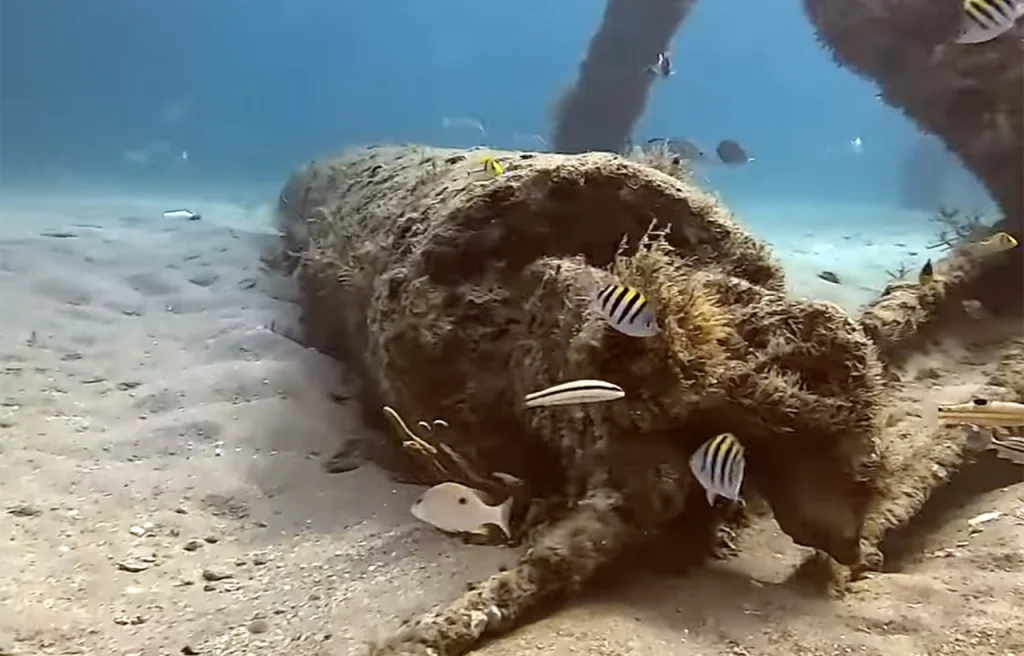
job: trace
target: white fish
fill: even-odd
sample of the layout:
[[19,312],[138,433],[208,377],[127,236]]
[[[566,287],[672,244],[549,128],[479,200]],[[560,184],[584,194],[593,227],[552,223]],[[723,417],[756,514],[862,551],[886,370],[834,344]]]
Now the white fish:
[[863,141],[859,136],[854,138],[849,141],[852,152],[855,154],[862,154],[863,150]]
[[513,502],[513,496],[498,506],[488,506],[474,489],[455,482],[447,482],[430,487],[411,507],[411,514],[418,519],[430,524],[443,531],[454,533],[469,533],[478,532],[487,524],[496,524],[511,540],[510,519]]
[[656,317],[645,295],[633,288],[615,284],[609,284],[597,291],[593,300],[593,308],[605,318],[612,327],[626,335],[637,337],[649,337],[659,333]]
[[201,220],[201,215],[186,209],[176,209],[174,210],[170,210],[163,212],[163,218],[179,220]]
[[188,161],[189,157],[187,149],[180,152],[180,159],[183,161]]
[[669,52],[663,52],[658,54],[656,62],[654,65],[649,66],[647,70],[660,76],[666,78],[674,74],[671,56]]
[[694,452],[690,459],[690,468],[698,482],[705,488],[708,504],[713,505],[717,495],[743,504],[740,494],[745,468],[744,448],[732,433],[722,433],[706,442]]
[[974,44],[987,42],[1010,30],[1018,19],[1024,15],[1024,0],[963,0],[963,15],[960,33],[954,42],[961,44]]
[[1003,438],[995,438],[990,431],[984,430],[972,424],[968,436],[968,444],[970,448],[977,450],[994,450],[998,457],[1015,463],[1024,465],[1024,437],[1016,437],[1012,436]]
[[525,406],[529,408],[535,407],[561,405],[591,403],[615,400],[625,396],[623,389],[617,385],[605,381],[588,379],[581,379],[560,384],[535,392],[525,395]]
[[970,402],[956,405],[947,405],[939,406],[937,411],[939,420],[943,422],[971,424],[977,426],[1024,426],[1024,404],[1012,402],[998,401],[992,401],[982,398],[977,398]]

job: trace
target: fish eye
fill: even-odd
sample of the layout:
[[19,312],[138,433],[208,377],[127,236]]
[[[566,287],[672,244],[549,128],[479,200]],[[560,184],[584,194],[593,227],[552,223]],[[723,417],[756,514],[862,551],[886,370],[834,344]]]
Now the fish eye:
[[980,399],[974,399],[972,403],[976,406],[985,406],[989,403],[986,399],[982,399],[978,398]]
[[459,497],[458,499],[458,503],[461,504],[465,504],[467,503],[467,499],[464,497]]

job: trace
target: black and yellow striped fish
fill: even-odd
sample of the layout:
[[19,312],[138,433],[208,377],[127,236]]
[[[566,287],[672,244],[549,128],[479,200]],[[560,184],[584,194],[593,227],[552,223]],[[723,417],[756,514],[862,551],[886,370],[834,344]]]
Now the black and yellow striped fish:
[[658,331],[656,317],[646,297],[639,291],[631,287],[615,284],[608,284],[597,292],[594,304],[595,308],[615,329],[624,334],[636,337],[647,337],[655,335]]
[[716,497],[720,496],[743,503],[740,494],[745,468],[745,449],[732,433],[723,433],[705,442],[691,457],[690,466],[694,476],[706,490],[708,503],[713,505]]
[[957,44],[974,44],[987,42],[1010,30],[1014,24],[1024,13],[1024,0],[963,0],[963,16],[960,33],[956,40]]

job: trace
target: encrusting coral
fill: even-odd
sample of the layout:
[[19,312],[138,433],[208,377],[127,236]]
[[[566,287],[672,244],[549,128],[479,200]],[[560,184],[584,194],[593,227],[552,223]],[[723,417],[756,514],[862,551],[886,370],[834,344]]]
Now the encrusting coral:
[[[861,561],[863,518],[876,494],[881,374],[874,347],[856,322],[833,304],[790,300],[784,295],[782,273],[762,245],[740,228],[714,198],[686,182],[609,154],[574,156],[372,147],[297,171],[281,196],[282,234],[304,288],[307,340],[350,363],[362,380],[361,400],[369,416],[381,417],[385,404],[406,417],[445,419],[445,444],[483,478],[499,471],[522,479],[532,499],[558,501],[541,514],[518,512],[517,536],[530,535],[530,548],[518,565],[483,582],[449,607],[427,615],[376,647],[379,653],[464,653],[484,635],[505,630],[544,599],[571,591],[628,546],[681,525],[696,550],[706,554],[718,522],[688,470],[688,456],[705,440],[726,429],[738,435],[747,449],[747,493],[763,496],[786,533],[850,566]],[[650,339],[629,338],[611,329],[589,309],[594,287],[616,279],[644,290],[658,314],[661,332]],[[565,380],[584,377],[611,380],[628,391],[624,400],[586,406],[525,409],[523,395]],[[408,436],[389,442],[379,459],[427,484],[449,479],[479,485],[450,466],[443,474],[402,446]],[[502,160],[506,173],[494,177],[481,164],[484,154]]]

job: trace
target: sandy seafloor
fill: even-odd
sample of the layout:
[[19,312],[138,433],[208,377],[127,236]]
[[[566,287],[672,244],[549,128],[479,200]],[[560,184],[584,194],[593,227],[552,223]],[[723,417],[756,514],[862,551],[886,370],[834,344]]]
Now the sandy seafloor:
[[[168,654],[353,654],[369,639],[516,559],[515,550],[465,545],[415,521],[407,511],[420,488],[395,483],[371,466],[332,476],[322,466],[343,438],[365,433],[352,408],[331,395],[347,393],[339,365],[282,335],[298,329],[293,283],[262,271],[258,251],[272,236],[267,207],[252,211],[204,199],[91,196],[59,198],[4,193],[0,201],[0,654],[86,654],[154,656]],[[1019,485],[964,509],[962,519],[935,536],[936,548],[962,549],[965,559],[945,558],[934,573],[903,572],[863,582],[859,593],[841,602],[827,602],[782,588],[804,553],[771,527],[753,537],[739,558],[684,578],[644,581],[581,598],[559,613],[482,649],[481,654],[707,655],[868,653],[888,656],[933,653],[951,624],[966,621],[964,595],[993,600],[963,633],[980,654],[1010,655],[988,636],[1012,615],[1013,603],[1000,601],[1008,585],[1020,596],[1021,578],[972,562],[966,544],[1020,544],[1024,510]],[[902,259],[919,268],[933,230],[926,217],[872,207],[812,207],[796,204],[745,209],[741,219],[773,244],[788,269],[794,294],[826,298],[852,309],[871,298]],[[962,520],[998,502],[1010,510],[982,532],[969,532]],[[161,210],[182,206],[203,212],[202,221],[167,221]],[[836,286],[816,278],[823,268],[837,273],[845,284]]]

